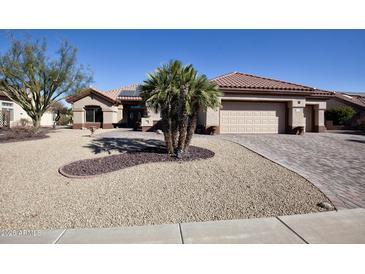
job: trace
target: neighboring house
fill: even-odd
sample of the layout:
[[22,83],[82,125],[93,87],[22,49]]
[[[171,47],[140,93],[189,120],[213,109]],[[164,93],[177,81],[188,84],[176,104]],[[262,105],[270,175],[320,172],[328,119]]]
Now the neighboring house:
[[[327,108],[328,110],[336,107],[345,106],[349,106],[353,108],[356,112],[356,113],[350,122],[350,126],[355,127],[357,127],[360,123],[361,125],[361,121],[365,122],[365,94],[356,94],[348,93],[334,92],[334,96],[331,97],[327,102]],[[330,121],[326,121],[326,127],[329,129],[334,129],[339,127],[333,125]]]
[[[306,132],[321,132],[325,131],[324,112],[326,108],[326,101],[332,94],[331,92],[323,91],[310,87],[271,79],[240,73],[234,72],[210,80],[216,83],[224,94],[221,98],[221,109],[214,111],[210,109],[206,112],[200,112],[198,124],[205,129],[215,127],[217,133],[286,133],[297,127],[304,127]],[[68,102],[73,104],[73,128],[80,128],[93,126],[107,128],[111,128],[115,126],[134,127],[140,126],[144,132],[149,129],[158,122],[160,118],[159,114],[147,109],[142,102],[137,84],[118,89],[109,91],[102,91],[91,88],[87,89],[75,96],[66,98]]]
[[[10,123],[10,127],[13,127],[21,124],[21,119],[25,119],[29,121],[31,124],[32,120],[21,106],[14,102],[10,99],[4,94],[0,92],[0,127],[6,126],[5,124],[4,117],[9,117]],[[43,114],[43,115],[41,119],[41,126],[46,127],[51,127],[53,124],[55,116],[52,111],[48,111]]]

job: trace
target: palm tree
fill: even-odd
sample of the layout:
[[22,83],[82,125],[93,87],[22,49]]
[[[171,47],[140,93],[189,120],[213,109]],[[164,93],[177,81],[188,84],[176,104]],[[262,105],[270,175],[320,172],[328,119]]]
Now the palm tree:
[[177,111],[178,119],[178,139],[176,152],[179,158],[183,154],[185,146],[185,142],[187,134],[187,130],[190,108],[190,101],[188,97],[191,88],[196,80],[197,76],[197,71],[190,64],[181,68],[178,86],[179,90],[179,94],[178,113]]
[[197,125],[197,121],[199,112],[203,111],[207,111],[208,108],[216,109],[220,107],[220,102],[219,97],[223,95],[219,90],[217,85],[209,81],[205,75],[199,75],[195,80],[191,86],[188,96],[189,106],[189,115],[187,129],[187,133],[184,146],[186,152],[190,144]]
[[168,152],[168,154],[173,155],[175,150],[176,136],[174,136],[175,120],[177,106],[176,108],[177,99],[176,98],[178,93],[176,89],[176,80],[179,74],[179,70],[181,65],[178,61],[172,61],[168,64],[156,69],[154,73],[148,75],[148,79],[145,80],[141,88],[141,95],[146,105],[161,113],[161,119],[165,141]]
[[217,86],[209,81],[206,76],[198,74],[192,65],[185,66],[179,61],[174,60],[159,68],[153,73],[148,75],[148,78],[141,87],[142,91],[142,97],[146,105],[161,113],[162,127],[168,152],[171,156],[175,154],[179,157],[183,156],[184,152],[189,146],[196,127],[198,114],[199,111],[204,111],[208,108],[217,108],[219,105],[219,96],[221,96]]

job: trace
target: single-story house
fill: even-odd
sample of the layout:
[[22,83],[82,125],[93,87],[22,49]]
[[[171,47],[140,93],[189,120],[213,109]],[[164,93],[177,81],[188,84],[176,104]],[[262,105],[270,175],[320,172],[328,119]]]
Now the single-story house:
[[[28,116],[26,112],[21,106],[10,99],[4,93],[0,92],[0,128],[9,126],[13,127],[21,124],[21,120],[24,119],[31,123],[32,119]],[[46,111],[41,118],[41,126],[45,127],[49,127],[53,126],[54,121],[56,114],[51,111]]]
[[[222,107],[218,110],[209,109],[199,114],[198,124],[205,129],[215,127],[217,133],[286,133],[297,127],[304,127],[306,132],[321,132],[325,131],[324,111],[326,110],[326,102],[333,93],[302,85],[236,72],[232,72],[210,80],[217,84],[224,95],[220,98]],[[147,108],[143,103],[139,93],[138,85],[131,85],[122,88],[109,91],[101,91],[94,88],[88,88],[76,96],[68,97],[67,101],[73,105],[73,128],[79,129],[92,126],[106,128],[111,128],[115,126],[134,127],[140,126],[145,131],[154,126],[160,120],[160,115]]]
[[[349,124],[350,127],[358,127],[360,124],[365,123],[365,94],[341,93],[343,92],[334,92],[334,96],[330,97],[327,103],[327,110],[338,107],[344,106],[348,106],[353,108],[357,112],[351,120]],[[333,124],[332,121],[326,121],[326,125],[327,129],[331,129],[342,128]]]

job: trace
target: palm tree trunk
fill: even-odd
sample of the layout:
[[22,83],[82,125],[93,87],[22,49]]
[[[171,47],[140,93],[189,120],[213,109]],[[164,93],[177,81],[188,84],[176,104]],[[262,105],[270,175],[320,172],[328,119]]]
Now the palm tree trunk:
[[170,124],[169,119],[164,118],[162,122],[163,132],[164,134],[164,138],[168,154],[171,155],[175,154],[174,153],[174,150],[172,140],[172,135],[170,130],[169,125]]
[[174,152],[174,148],[173,129],[173,116],[171,103],[171,99],[169,99],[168,108],[168,115],[167,113],[168,119],[168,153],[169,155],[173,155],[175,151]]
[[177,148],[178,140],[178,126],[176,122],[177,121],[175,121],[172,126],[172,142],[174,150],[174,152]]
[[188,122],[188,118],[185,114],[184,116],[179,124],[179,133],[178,144],[177,148],[180,153],[183,154],[185,149],[185,142],[187,134]]
[[171,133],[167,132],[164,132],[164,136],[165,142],[167,149],[169,155],[173,155],[174,154],[174,150],[172,142]]
[[178,157],[182,157],[184,152],[185,146],[185,141],[187,132],[185,131],[187,130],[188,118],[186,106],[186,102],[187,96],[188,91],[186,86],[183,86],[181,90],[180,89],[179,108],[179,115],[178,119],[179,123],[179,135],[177,147]]
[[171,117],[169,117],[169,109],[164,109],[162,110],[161,111],[162,129],[162,130],[164,134],[164,138],[168,154],[171,155],[175,154],[174,153],[174,150],[172,142],[171,126]]
[[197,122],[197,117],[198,117],[197,113],[194,112],[190,118],[189,121],[187,129],[187,134],[185,142],[185,152],[187,151],[189,146],[190,146],[191,141],[196,128]]

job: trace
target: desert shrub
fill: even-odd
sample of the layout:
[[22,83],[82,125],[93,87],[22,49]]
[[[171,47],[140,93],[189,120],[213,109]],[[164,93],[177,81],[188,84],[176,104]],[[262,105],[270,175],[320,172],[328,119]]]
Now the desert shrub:
[[335,125],[344,125],[350,121],[352,117],[356,114],[356,112],[352,107],[346,106],[341,106],[339,107],[332,108],[330,109],[325,111],[325,116],[326,120],[330,120],[334,122],[332,123]]
[[60,118],[57,123],[59,125],[67,125],[71,123],[72,119],[73,118],[69,116],[64,114],[62,114],[61,113]]
[[32,138],[41,138],[46,137],[46,130],[34,128],[35,127],[27,127],[18,126],[3,130],[0,132],[2,133],[0,136],[0,142],[2,141],[15,140],[20,140]]

